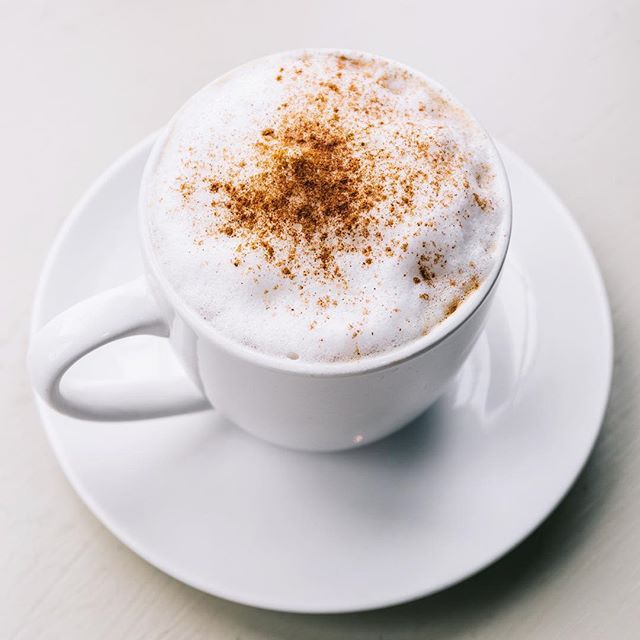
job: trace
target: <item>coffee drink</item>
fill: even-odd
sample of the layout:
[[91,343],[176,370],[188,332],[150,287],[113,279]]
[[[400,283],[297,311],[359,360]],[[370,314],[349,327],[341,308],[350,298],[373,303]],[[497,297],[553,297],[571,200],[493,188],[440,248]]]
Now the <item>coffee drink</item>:
[[268,355],[311,362],[342,361],[382,353],[425,335],[469,302],[500,259],[508,231],[508,188],[495,150],[485,131],[445,90],[407,67],[373,56],[350,52],[310,50],[276,55],[247,64],[214,81],[189,100],[172,120],[142,187],[141,200],[154,259],[177,294],[219,333]]

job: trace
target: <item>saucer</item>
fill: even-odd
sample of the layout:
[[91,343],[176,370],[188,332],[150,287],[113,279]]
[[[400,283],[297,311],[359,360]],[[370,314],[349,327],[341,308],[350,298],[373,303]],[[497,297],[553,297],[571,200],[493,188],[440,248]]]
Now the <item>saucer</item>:
[[[514,209],[512,244],[487,327],[450,389],[430,410],[396,435],[360,449],[330,454],[292,452],[263,443],[240,431],[212,410],[184,416],[125,423],[91,423],[58,415],[38,400],[39,411],[52,446],[71,484],[97,517],[122,542],[159,569],[196,588],[236,602],[271,609],[301,612],[342,612],[378,608],[425,596],[458,582],[492,563],[528,535],[558,504],[585,463],[599,431],[609,391],[612,367],[612,332],[609,307],[597,265],[581,233],[562,203],[523,161],[505,147],[500,148],[512,186]],[[67,220],[48,257],[35,300],[34,329],[76,301],[143,273],[137,245],[136,198],[142,169],[153,141],[151,136],[118,160],[96,183]],[[89,354],[70,371],[64,383],[79,386],[114,378],[120,381],[183,375],[165,340],[136,336]]]

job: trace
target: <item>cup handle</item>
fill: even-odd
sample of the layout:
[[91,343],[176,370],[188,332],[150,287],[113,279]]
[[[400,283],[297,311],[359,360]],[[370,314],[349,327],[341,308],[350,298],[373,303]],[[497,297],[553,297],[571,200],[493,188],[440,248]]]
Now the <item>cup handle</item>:
[[61,380],[68,369],[83,356],[104,345],[122,338],[137,335],[169,336],[169,325],[149,289],[144,276],[133,281],[91,297],[73,306],[52,319],[33,336],[28,355],[28,365],[35,389],[46,402],[61,413],[77,418],[106,421],[131,420],[160,417],[192,412],[210,408],[210,404],[187,378],[182,382],[175,381],[88,383],[62,393],[60,387]]

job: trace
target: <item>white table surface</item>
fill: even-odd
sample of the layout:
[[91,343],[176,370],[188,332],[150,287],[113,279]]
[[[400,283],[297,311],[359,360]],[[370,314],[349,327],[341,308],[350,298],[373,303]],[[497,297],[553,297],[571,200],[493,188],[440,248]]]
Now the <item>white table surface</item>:
[[[41,0],[0,4],[0,180],[3,204],[0,213],[1,298],[0,333],[0,638],[152,638],[289,639],[472,638],[476,639],[577,638],[637,639],[640,635],[640,280],[640,72],[640,4],[630,1],[595,0],[556,2],[349,2],[345,0],[188,2]],[[81,503],[64,478],[40,428],[24,366],[31,302],[44,257],[65,216],[94,178],[123,151],[163,123],[190,94],[224,70],[267,52],[306,46],[342,46],[369,50],[409,63],[443,82],[473,110],[495,136],[514,148],[542,174],[570,207],[588,237],[602,268],[612,304],[616,337],[616,361],[611,401],[597,448],[574,489],[545,524],[511,554],[479,575],[439,595],[393,609],[342,616],[305,616],[266,612],[234,604],[200,593],[160,573],[114,539]]]

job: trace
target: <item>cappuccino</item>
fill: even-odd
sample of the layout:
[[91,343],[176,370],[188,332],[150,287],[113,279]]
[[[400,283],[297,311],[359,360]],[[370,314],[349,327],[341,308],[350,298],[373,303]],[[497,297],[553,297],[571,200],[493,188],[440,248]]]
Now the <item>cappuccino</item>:
[[141,202],[154,258],[178,296],[217,331],[262,353],[310,362],[342,361],[385,352],[427,334],[471,298],[500,258],[508,231],[508,188],[491,141],[476,121],[440,86],[401,65],[361,53],[313,50],[275,55],[247,64],[216,80],[190,99],[172,120],[142,187]]

